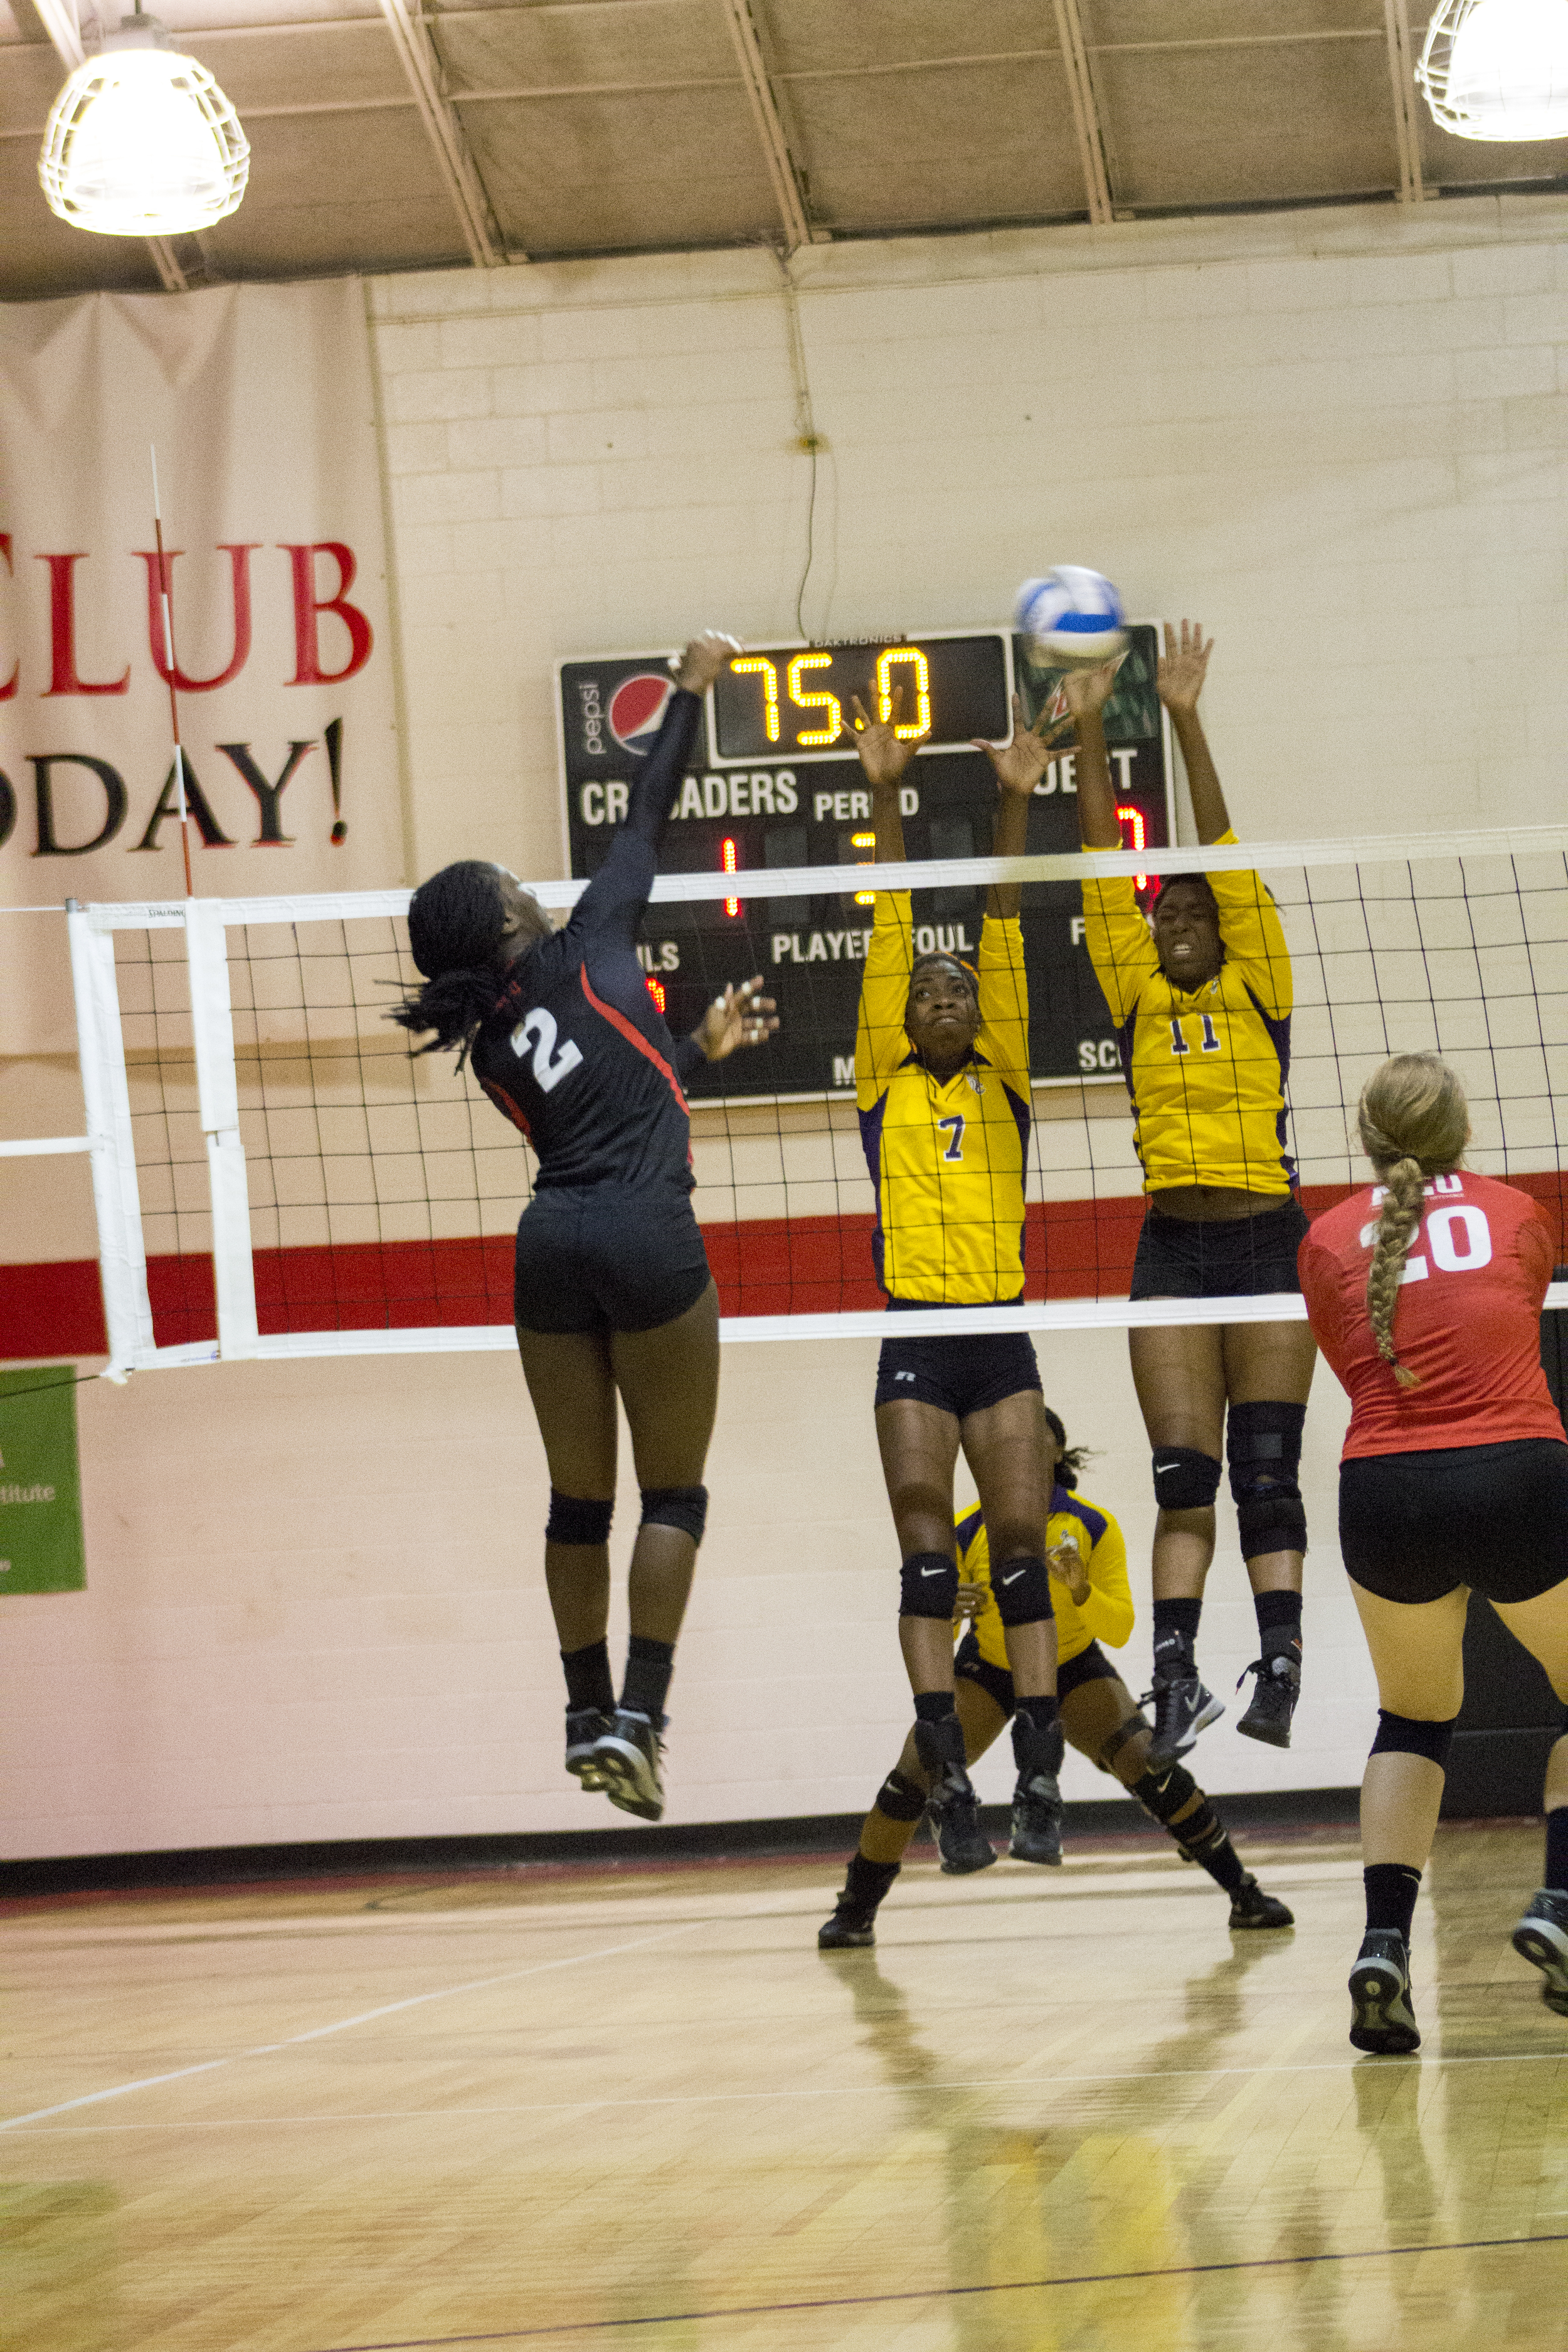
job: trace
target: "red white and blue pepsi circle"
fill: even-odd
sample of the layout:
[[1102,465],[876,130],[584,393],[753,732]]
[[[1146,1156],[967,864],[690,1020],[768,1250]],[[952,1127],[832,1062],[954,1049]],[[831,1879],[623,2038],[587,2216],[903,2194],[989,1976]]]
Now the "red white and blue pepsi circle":
[[674,687],[669,674],[644,672],[628,677],[616,688],[608,706],[609,726],[615,740],[624,750],[643,756],[651,751]]

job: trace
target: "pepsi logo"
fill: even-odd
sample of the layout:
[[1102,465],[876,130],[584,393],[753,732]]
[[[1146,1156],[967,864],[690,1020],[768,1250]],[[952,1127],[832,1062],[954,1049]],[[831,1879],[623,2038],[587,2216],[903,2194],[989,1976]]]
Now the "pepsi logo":
[[674,687],[669,675],[644,672],[626,678],[613,693],[608,707],[608,722],[615,740],[624,750],[643,756],[651,751]]

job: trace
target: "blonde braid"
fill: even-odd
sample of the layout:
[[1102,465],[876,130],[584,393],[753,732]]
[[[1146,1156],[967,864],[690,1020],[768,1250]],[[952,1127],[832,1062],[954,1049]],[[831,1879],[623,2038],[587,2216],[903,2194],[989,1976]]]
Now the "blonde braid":
[[1458,1168],[1470,1130],[1463,1089],[1455,1073],[1435,1055],[1392,1055],[1365,1085],[1357,1113],[1362,1142],[1385,1190],[1365,1287],[1367,1313],[1377,1348],[1403,1390],[1420,1385],[1419,1376],[1399,1360],[1392,1328],[1409,1247],[1422,1219],[1425,1181]]
[[1401,1389],[1419,1385],[1419,1376],[1399,1360],[1393,1334],[1394,1318],[1409,1245],[1419,1227],[1424,1198],[1424,1178],[1419,1161],[1409,1156],[1400,1158],[1383,1173],[1386,1188],[1367,1278],[1366,1303],[1370,1323],[1381,1357],[1391,1366]]

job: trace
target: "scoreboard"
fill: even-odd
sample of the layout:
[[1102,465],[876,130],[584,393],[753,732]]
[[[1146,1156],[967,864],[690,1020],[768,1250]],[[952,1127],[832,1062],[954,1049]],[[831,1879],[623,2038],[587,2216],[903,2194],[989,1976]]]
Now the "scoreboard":
[[[859,978],[874,909],[870,892],[748,898],[744,877],[758,870],[872,863],[870,798],[849,731],[854,697],[872,717],[898,716],[910,733],[931,730],[900,787],[906,857],[914,860],[988,856],[998,793],[990,763],[973,740],[1006,740],[1015,689],[1031,722],[1043,709],[1065,716],[1059,670],[1036,663],[1013,631],[1001,628],[813,645],[795,640],[745,649],[710,688],[692,757],[660,855],[661,870],[734,876],[734,894],[648,907],[638,948],[652,992],[677,1035],[691,1028],[723,982],[762,972],[783,1024],[770,1044],[698,1074],[690,1097],[790,1097],[851,1090]],[[651,747],[671,684],[665,655],[569,659],[558,665],[563,782],[572,875],[591,877],[606,853],[641,756]],[[1025,885],[1022,919],[1029,980],[1032,1068],[1037,1083],[1119,1075],[1112,1023],[1084,950],[1079,888],[1070,882]],[[1155,691],[1157,625],[1136,624],[1104,716],[1119,816],[1127,846],[1164,847],[1174,836],[1169,728]],[[940,948],[971,958],[979,942],[984,889],[943,885],[913,897],[917,952]],[[1068,748],[1050,763],[1029,804],[1028,854],[1071,852],[1079,846],[1074,752]]]

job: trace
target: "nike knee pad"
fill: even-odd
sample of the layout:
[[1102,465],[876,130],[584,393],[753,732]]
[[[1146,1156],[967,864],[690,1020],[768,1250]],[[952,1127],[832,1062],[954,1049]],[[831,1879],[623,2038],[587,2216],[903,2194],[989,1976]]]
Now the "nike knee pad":
[[565,1495],[552,1486],[545,1536],[546,1542],[569,1546],[599,1546],[608,1541],[614,1508],[614,1499],[582,1498]]
[[1183,1766],[1176,1763],[1162,1780],[1146,1772],[1136,1786],[1134,1792],[1146,1811],[1163,1826],[1166,1826],[1200,1793],[1194,1780]]
[[1018,1556],[992,1566],[992,1582],[1001,1621],[1005,1627],[1040,1622],[1053,1617],[1049,1571],[1043,1557]]
[[913,1822],[920,1820],[926,1808],[927,1791],[895,1768],[889,1775],[878,1792],[874,1806],[889,1819],[902,1822]]
[[1443,1721],[1412,1718],[1380,1708],[1378,1728],[1370,1753],[1408,1753],[1423,1757],[1445,1769],[1457,1717]]
[[951,1556],[934,1553],[913,1554],[902,1563],[900,1573],[900,1616],[951,1622],[956,1606],[959,1580],[956,1566]]
[[1287,1402],[1259,1402],[1231,1405],[1226,1423],[1230,1487],[1236,1503],[1243,1557],[1247,1560],[1276,1550],[1306,1550],[1307,1529],[1299,1481],[1305,1405]]
[[670,1526],[687,1534],[700,1546],[704,1533],[708,1504],[708,1491],[704,1486],[641,1490],[641,1524]]
[[1155,1449],[1152,1457],[1155,1499],[1160,1509],[1177,1511],[1211,1507],[1215,1499],[1222,1472],[1221,1462],[1201,1451],[1186,1447],[1171,1446]]

